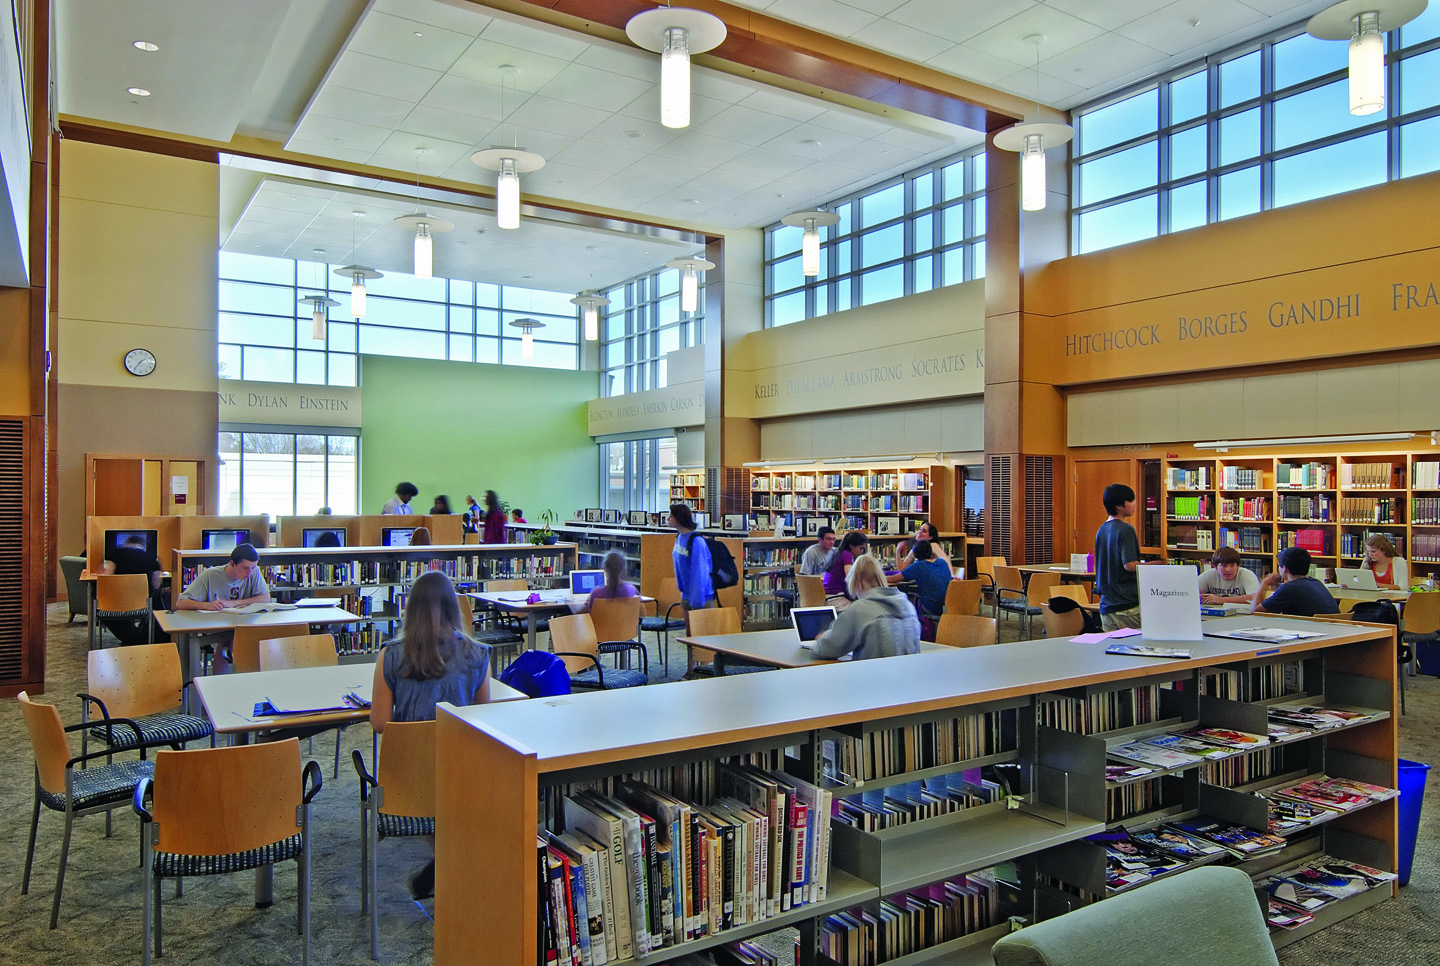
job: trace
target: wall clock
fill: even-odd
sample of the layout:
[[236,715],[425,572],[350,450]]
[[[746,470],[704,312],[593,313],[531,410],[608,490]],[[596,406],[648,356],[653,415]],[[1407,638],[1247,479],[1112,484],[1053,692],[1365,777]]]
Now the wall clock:
[[125,353],[124,362],[125,369],[133,375],[140,377],[147,376],[153,372],[156,366],[156,358],[152,352],[143,348],[135,348]]

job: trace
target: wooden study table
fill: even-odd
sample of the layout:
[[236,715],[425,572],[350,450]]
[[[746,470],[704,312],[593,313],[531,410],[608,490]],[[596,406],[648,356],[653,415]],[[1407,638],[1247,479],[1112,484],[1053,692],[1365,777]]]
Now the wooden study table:
[[[716,653],[716,678],[723,674],[723,659],[727,656],[743,659],[751,663],[768,665],[779,668],[794,668],[836,663],[837,659],[814,655],[812,651],[799,646],[797,632],[792,628],[734,634],[679,638],[677,642],[691,649],[698,647]],[[920,648],[922,653],[950,649],[943,646],[921,641]]]
[[1094,570],[1072,569],[1068,563],[1058,562],[1054,564],[1028,564],[1016,565],[1015,569],[1021,573],[1027,584],[1031,575],[1043,573],[1056,573],[1060,575],[1062,582],[1071,582],[1080,583],[1093,582],[1095,575]]
[[187,684],[201,677],[201,663],[198,636],[226,632],[242,626],[279,626],[293,624],[306,624],[324,626],[357,622],[360,618],[336,606],[298,608],[282,611],[271,611],[255,614],[241,614],[223,611],[185,610],[155,611],[155,618],[161,629],[172,637],[181,656],[184,680]]
[[[588,597],[571,595],[567,589],[556,590],[472,592],[466,595],[474,600],[503,611],[524,615],[526,622],[526,648],[532,650],[536,648],[537,620],[540,616],[561,616],[578,612]],[[640,596],[642,603],[653,603],[655,598]],[[532,593],[540,599],[534,603],[528,602]]]

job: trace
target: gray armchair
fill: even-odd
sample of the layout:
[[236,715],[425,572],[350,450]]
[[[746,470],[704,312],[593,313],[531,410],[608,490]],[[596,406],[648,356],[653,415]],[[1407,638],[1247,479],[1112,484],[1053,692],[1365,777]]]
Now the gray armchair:
[[69,619],[67,623],[72,622],[77,615],[87,616],[87,591],[79,577],[86,565],[86,558],[77,556],[61,556],[58,562],[66,584],[69,609]]

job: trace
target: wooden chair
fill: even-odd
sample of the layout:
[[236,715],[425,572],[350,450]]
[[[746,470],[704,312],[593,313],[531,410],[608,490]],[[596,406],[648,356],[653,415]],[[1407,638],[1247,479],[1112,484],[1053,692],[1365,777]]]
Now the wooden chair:
[[[499,612],[489,605],[482,605],[477,626],[472,598],[460,593],[458,597],[464,617],[466,613],[466,606],[470,605],[470,632],[474,640],[491,646],[491,658],[492,676],[497,677],[502,669],[500,652],[513,650],[517,655],[526,638],[521,626],[510,620],[502,620]],[[482,582],[481,589],[487,591],[526,590],[528,584],[522,579],[507,580],[493,580]]]
[[648,661],[643,646],[635,642],[605,642],[639,650],[642,662],[642,671],[625,668],[604,669],[599,661],[600,647],[591,615],[587,613],[551,618],[551,639],[555,654],[562,658],[570,675],[572,687],[607,690],[644,685],[648,683]]
[[1020,570],[1014,567],[996,567],[995,601],[998,610],[1021,615],[1024,619],[1022,634],[1028,639],[1031,635],[1032,619],[1041,615],[1041,610],[1031,602],[1048,600],[1050,590],[1059,584],[1060,576],[1055,573],[1033,573],[1027,588]]
[[465,594],[457,593],[457,603],[461,614],[462,622],[462,630],[468,634],[473,629],[475,622],[472,600],[469,596]]
[[826,596],[823,583],[823,577],[819,575],[795,575],[797,591],[797,606],[802,607],[824,606],[826,602]]
[[1049,600],[1058,597],[1068,597],[1082,604],[1090,604],[1090,596],[1084,586],[1075,584],[1058,584],[1050,589]]
[[[88,740],[93,737],[106,743],[111,751],[121,751],[148,745],[167,744],[176,749],[191,740],[213,738],[213,728],[205,718],[179,712],[184,689],[180,660],[174,644],[160,643],[91,651],[87,660],[87,691],[79,696],[82,702],[82,721],[91,721],[91,728],[82,732],[82,754],[88,753]],[[132,719],[137,727],[115,726],[115,718]],[[92,706],[99,714],[98,720],[90,717]]]
[[672,577],[662,578],[655,600],[655,616],[641,616],[641,632],[650,631],[656,633],[657,651],[665,668],[665,676],[668,677],[668,652],[669,634],[671,630],[681,630],[685,627],[683,603],[676,579]]
[[156,957],[162,954],[161,884],[163,879],[235,872],[292,859],[297,862],[299,927],[302,935],[302,964],[308,964],[310,949],[310,803],[323,785],[320,768],[313,760],[302,767],[298,741],[292,739],[280,742],[157,753],[153,777],[142,778],[133,795],[134,807],[141,820],[141,843],[144,874],[142,965],[150,966],[152,935]]
[[1041,614],[1045,632],[1047,638],[1067,638],[1076,636],[1084,632],[1084,612],[1078,609],[1063,614],[1054,612],[1048,602],[1040,605]]
[[435,831],[435,721],[393,722],[386,725],[382,740],[383,747],[374,777],[369,774],[360,751],[351,752],[359,782],[361,806],[361,913],[368,912],[371,959],[378,959],[377,845],[386,838],[425,836],[433,838]]
[[[735,608],[707,608],[689,611],[689,636],[713,636],[742,633],[742,624],[739,611]],[[715,652],[695,647],[690,654],[690,673],[715,674]],[[729,675],[774,670],[771,666],[753,664],[728,657],[724,663],[724,674]],[[710,659],[708,665],[698,662],[706,658]]]
[[1007,562],[1006,558],[1001,556],[980,556],[975,558],[975,564],[973,578],[984,581],[986,592],[991,599],[993,616],[998,617],[998,610],[995,606],[995,589],[996,583],[995,568],[1006,566]]
[[593,602],[590,613],[601,653],[617,655],[630,653],[630,649],[613,646],[612,642],[636,643],[644,651],[644,646],[640,638],[640,627],[643,602],[638,596],[631,598],[600,599]]
[[968,615],[978,615],[985,585],[981,579],[955,579],[950,582],[947,588],[943,612],[947,614]]
[[147,627],[147,643],[154,643],[154,627],[151,615],[150,576],[142,574],[110,575],[103,574],[95,576],[96,616],[99,623],[95,639],[99,643],[103,634],[104,620],[144,620]]
[[[259,643],[258,670],[265,671],[313,667],[333,667],[339,664],[335,640],[329,632],[267,639]],[[338,779],[338,768],[341,750],[341,735],[349,723],[287,729],[269,733],[268,740],[296,737],[311,738],[326,731],[334,730],[336,742],[334,765],[332,776]]]
[[[17,700],[29,735],[35,762],[35,788],[27,854],[24,868],[21,893],[28,894],[42,803],[48,809],[63,813],[65,824],[53,901],[50,929],[57,927],[73,824],[75,817],[121,808],[131,801],[135,787],[152,773],[153,763],[147,760],[130,760],[77,768],[112,754],[108,749],[72,757],[66,734],[91,727],[87,721],[65,727],[55,706],[33,703],[25,691],[20,691]],[[135,727],[129,719],[111,718],[112,725]]]
[[936,644],[954,647],[967,647],[993,645],[998,643],[998,623],[995,618],[947,613],[942,615],[937,627]]
[[308,623],[256,626],[240,625],[235,628],[231,651],[231,662],[236,673],[246,673],[260,670],[259,654],[261,641],[280,638],[305,636],[310,633]]

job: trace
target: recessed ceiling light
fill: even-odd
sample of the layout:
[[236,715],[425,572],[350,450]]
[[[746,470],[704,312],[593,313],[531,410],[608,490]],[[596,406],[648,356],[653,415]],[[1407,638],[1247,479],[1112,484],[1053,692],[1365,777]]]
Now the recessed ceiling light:
[[130,94],[141,97],[146,97],[151,96],[151,92],[147,89],[136,87],[130,87],[126,89]]
[[159,50],[158,46],[150,42],[141,40],[133,41],[133,47],[143,51],[152,52]]
[[423,33],[419,31],[412,32],[414,37],[419,38],[423,36]]
[[629,139],[640,139],[645,137],[644,132],[636,130],[628,130],[624,132],[624,136]]

